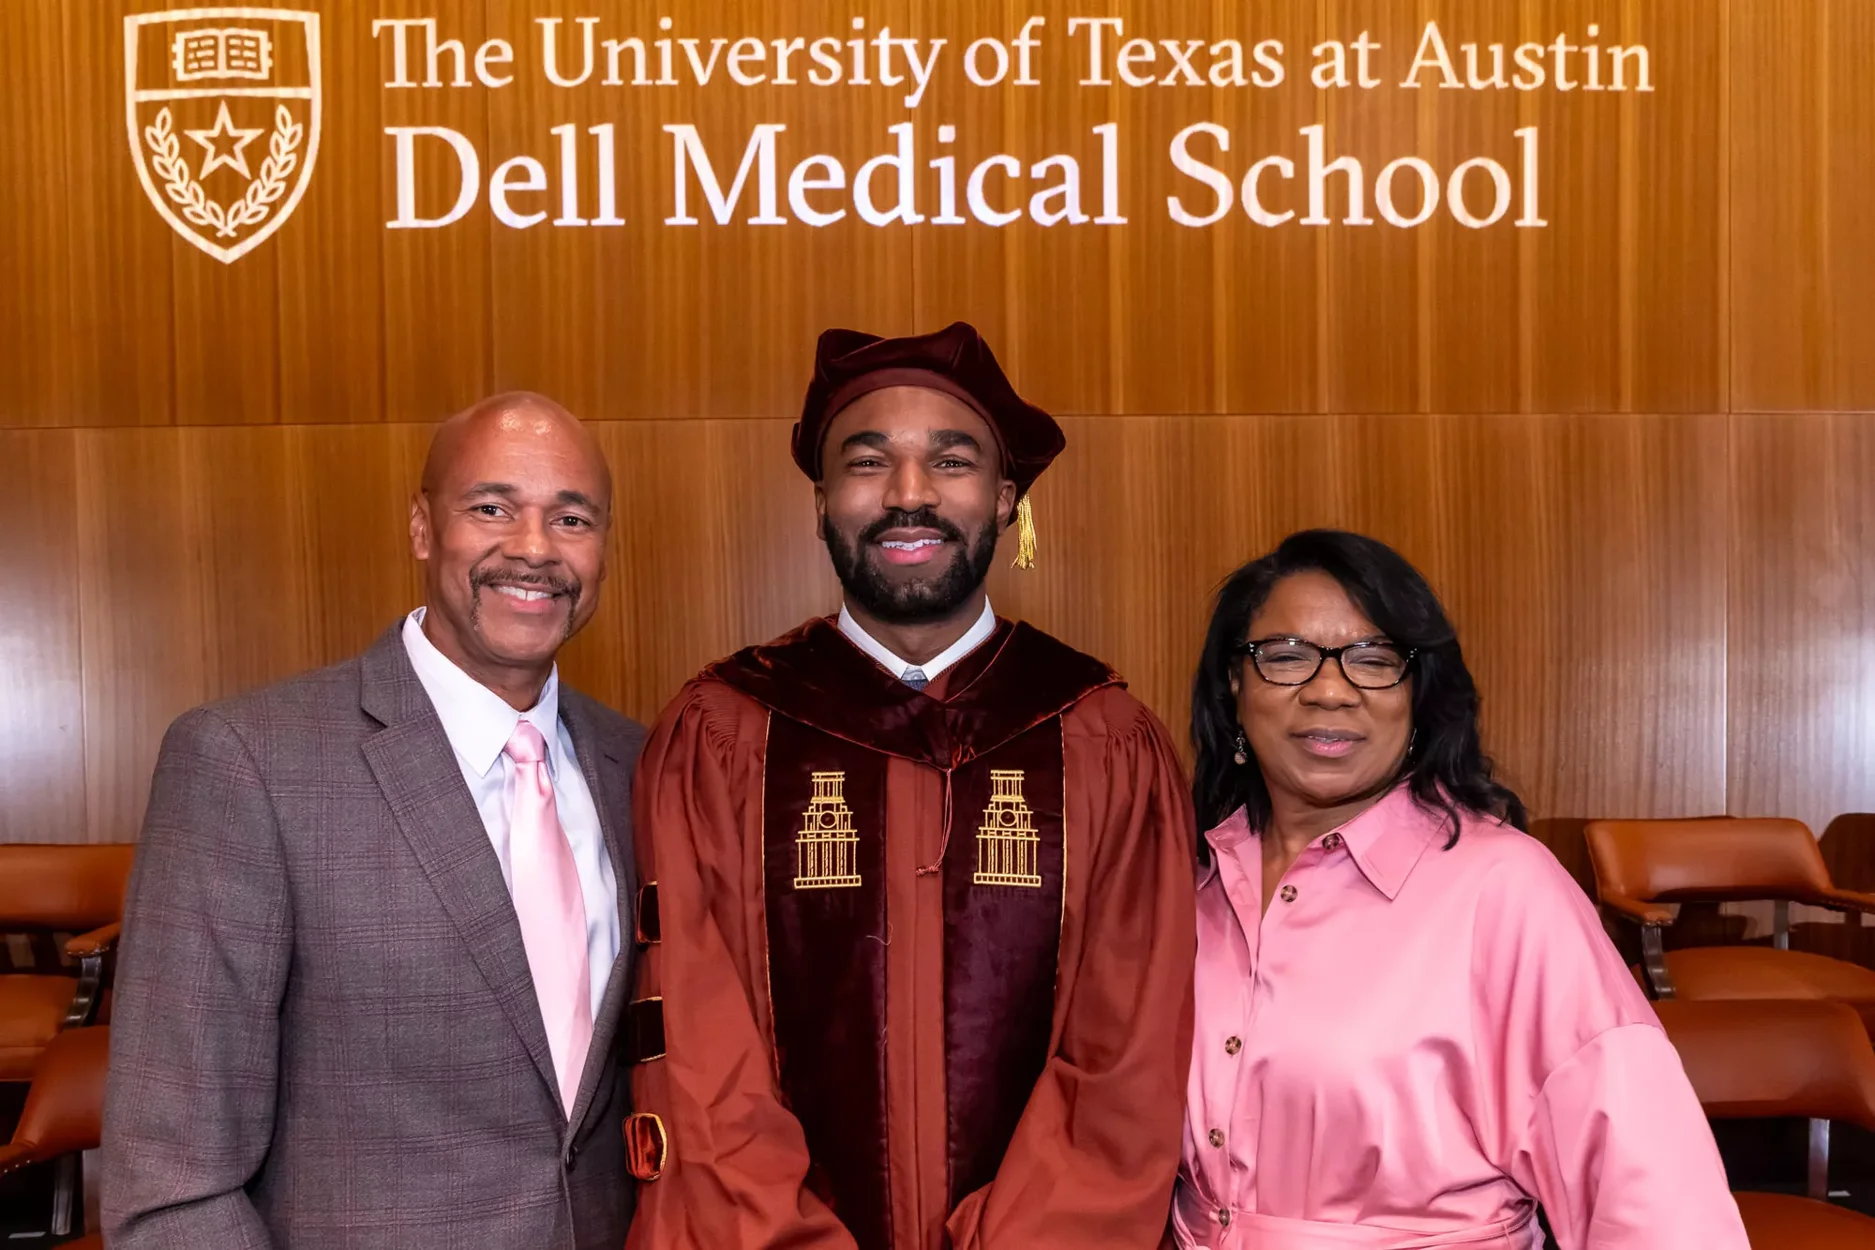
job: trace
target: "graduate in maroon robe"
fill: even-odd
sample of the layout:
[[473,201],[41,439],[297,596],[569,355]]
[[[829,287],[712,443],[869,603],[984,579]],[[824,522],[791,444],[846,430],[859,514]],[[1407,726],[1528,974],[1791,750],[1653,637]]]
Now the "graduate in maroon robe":
[[1166,731],[1104,664],[991,611],[983,585],[1001,532],[1017,523],[1024,557],[1034,550],[1024,493],[1066,442],[1054,420],[1019,398],[974,329],[960,323],[936,334],[890,341],[840,329],[823,335],[793,450],[814,483],[821,530],[846,594],[843,611],[712,665],[682,691],[652,732],[635,785],[644,953],[634,1007],[631,1140],[642,1187],[630,1250],[747,1250],[770,1247],[876,1250],[1151,1250],[1163,1234],[1177,1164],[1192,1019],[1194,817]]

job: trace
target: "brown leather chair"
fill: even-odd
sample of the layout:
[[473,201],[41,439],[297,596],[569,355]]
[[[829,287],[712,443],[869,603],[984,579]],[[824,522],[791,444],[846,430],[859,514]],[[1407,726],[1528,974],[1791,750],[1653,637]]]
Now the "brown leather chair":
[[1655,1008],[1708,1115],[1717,1118],[1801,1117],[1811,1120],[1807,1197],[1746,1191],[1735,1195],[1753,1247],[1781,1250],[1864,1250],[1875,1245],[1875,1219],[1828,1203],[1829,1122],[1840,1119],[1875,1131],[1875,1053],[1861,1018],[1846,1004],[1824,1001],[1663,1001]]
[[[32,1164],[72,1158],[98,1147],[109,1049],[109,1027],[97,1026],[63,1030],[46,1046],[40,1058],[12,1143],[0,1146],[0,1176]],[[63,1180],[56,1195],[50,1232],[59,1237],[70,1233],[72,1191]],[[62,1243],[70,1250],[95,1250],[103,1245],[96,1231],[80,1241]],[[87,1200],[87,1227],[96,1230],[95,1202]]]
[[[1813,834],[1796,819],[1709,819],[1592,821],[1585,830],[1601,904],[1641,926],[1644,984],[1651,997],[1696,1000],[1834,1000],[1852,1005],[1875,1031],[1875,972],[1848,962],[1788,949],[1788,909],[1791,902],[1854,913],[1875,913],[1875,895],[1839,889],[1831,881]],[[1773,901],[1777,904],[1774,947],[1726,946],[1664,951],[1663,930],[1676,920],[1680,901]]]
[[[0,934],[27,933],[40,948],[50,948],[52,934],[78,934],[64,943],[62,961],[55,949],[40,958],[32,973],[0,972],[0,1082],[31,1080],[40,1053],[61,1028],[84,1026],[96,1020],[107,958],[115,946],[134,849],[132,844],[76,845],[0,844]],[[0,957],[0,969],[10,966]]]

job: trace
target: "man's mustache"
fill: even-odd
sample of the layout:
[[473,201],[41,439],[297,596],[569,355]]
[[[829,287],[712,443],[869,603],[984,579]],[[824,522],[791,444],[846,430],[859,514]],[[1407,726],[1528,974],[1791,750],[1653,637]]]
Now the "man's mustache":
[[909,511],[888,509],[882,517],[867,526],[860,534],[861,542],[875,543],[889,530],[904,528],[919,528],[933,530],[948,541],[962,542],[964,538],[962,531],[936,513],[933,509],[927,507]]
[[476,591],[506,585],[567,596],[577,601],[583,587],[577,578],[529,569],[477,567],[471,570],[469,577],[471,588]]

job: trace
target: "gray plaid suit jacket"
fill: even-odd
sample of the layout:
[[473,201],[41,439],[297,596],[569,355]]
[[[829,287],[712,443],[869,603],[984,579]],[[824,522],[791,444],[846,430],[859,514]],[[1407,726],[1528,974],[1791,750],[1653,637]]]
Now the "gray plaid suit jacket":
[[181,716],[163,741],[127,905],[116,993],[104,1130],[103,1219],[107,1247],[123,1250],[620,1250],[634,1203],[620,1132],[629,1093],[616,1050],[633,967],[631,777],[643,729],[563,685],[559,705],[598,811],[618,883],[623,947],[607,986],[580,1092],[569,1114],[562,1108],[515,913],[494,851],[440,722],[405,654],[397,624],[362,657]]

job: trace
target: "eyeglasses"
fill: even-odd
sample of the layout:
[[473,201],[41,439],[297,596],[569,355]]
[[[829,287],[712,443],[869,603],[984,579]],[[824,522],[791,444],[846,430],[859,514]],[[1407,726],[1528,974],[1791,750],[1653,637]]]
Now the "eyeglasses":
[[1271,684],[1288,687],[1305,686],[1315,678],[1328,658],[1336,661],[1344,678],[1352,685],[1363,690],[1382,690],[1399,686],[1407,677],[1417,649],[1402,649],[1389,642],[1363,642],[1329,649],[1300,638],[1275,637],[1241,643],[1232,652],[1250,658],[1260,678]]

